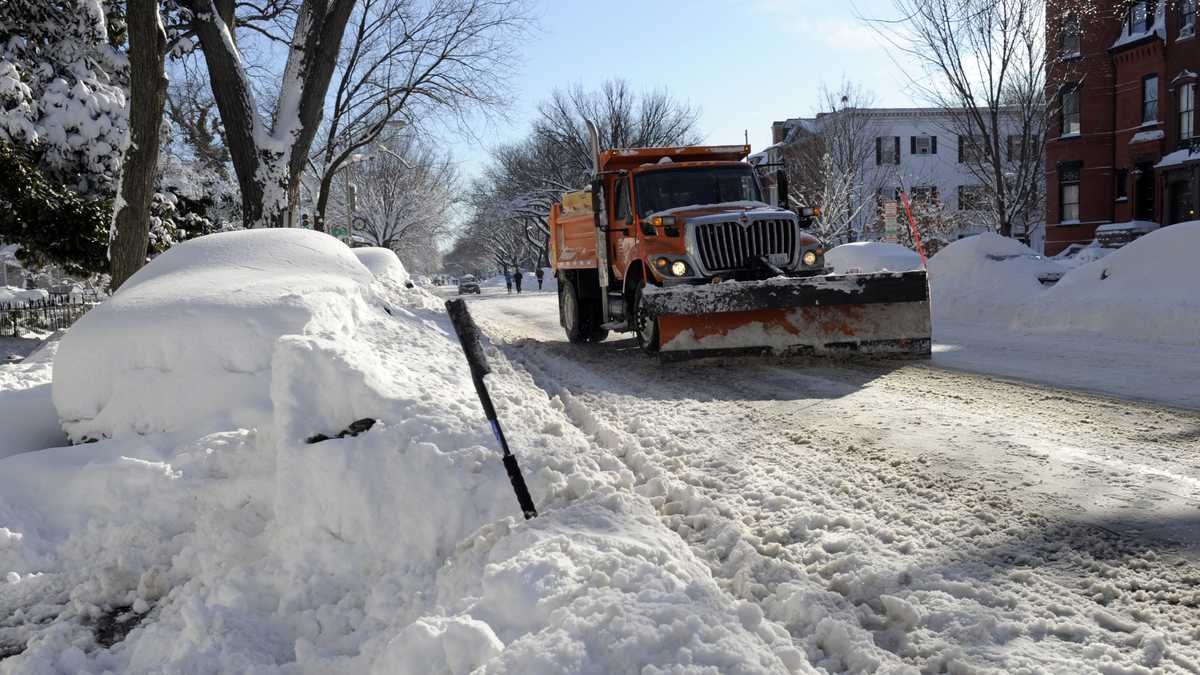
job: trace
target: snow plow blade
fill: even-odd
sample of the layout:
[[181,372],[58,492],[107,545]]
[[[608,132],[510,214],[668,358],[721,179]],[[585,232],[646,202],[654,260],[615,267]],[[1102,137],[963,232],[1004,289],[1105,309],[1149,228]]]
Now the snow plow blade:
[[646,290],[646,309],[659,319],[660,356],[667,361],[729,353],[821,354],[838,353],[929,357],[931,349],[931,320],[927,276],[924,270],[907,272],[820,276],[799,278],[779,277],[759,282],[732,282]]

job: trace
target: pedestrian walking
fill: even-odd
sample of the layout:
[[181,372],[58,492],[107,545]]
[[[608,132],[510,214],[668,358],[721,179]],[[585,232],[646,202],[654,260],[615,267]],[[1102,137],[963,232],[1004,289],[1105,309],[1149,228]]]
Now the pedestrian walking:
[[505,267],[504,272],[505,280],[508,294],[512,294],[512,289],[513,281],[512,277]]
[[542,290],[543,286],[544,268],[538,267],[535,272],[535,274],[538,286],[538,291]]
[[514,280],[516,291],[519,295],[522,290],[522,283],[523,275],[519,268],[514,268]]

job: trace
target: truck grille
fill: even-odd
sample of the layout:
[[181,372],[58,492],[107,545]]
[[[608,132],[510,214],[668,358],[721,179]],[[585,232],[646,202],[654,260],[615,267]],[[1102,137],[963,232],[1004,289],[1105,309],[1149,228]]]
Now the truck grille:
[[752,220],[746,227],[734,221],[696,224],[695,229],[695,240],[701,263],[708,272],[742,269],[753,266],[749,261],[753,258],[785,253],[789,261],[793,259],[797,241],[797,232],[794,222],[784,219]]

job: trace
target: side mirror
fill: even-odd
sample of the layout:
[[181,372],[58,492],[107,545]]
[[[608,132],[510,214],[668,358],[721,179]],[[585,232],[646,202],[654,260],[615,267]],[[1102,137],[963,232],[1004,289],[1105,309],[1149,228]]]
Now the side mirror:
[[788,179],[786,171],[779,169],[775,172],[777,200],[777,206],[790,210],[790,203]]

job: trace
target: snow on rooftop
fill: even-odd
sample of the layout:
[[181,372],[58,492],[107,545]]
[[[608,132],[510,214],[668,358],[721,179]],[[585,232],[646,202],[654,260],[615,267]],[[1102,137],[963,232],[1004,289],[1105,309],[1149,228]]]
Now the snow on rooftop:
[[1186,164],[1193,162],[1200,162],[1200,149],[1192,149],[1184,148],[1165,155],[1154,167],[1157,169],[1169,168]]
[[1118,223],[1110,223],[1102,225],[1096,228],[1096,234],[1111,232],[1124,232],[1129,231],[1145,233],[1158,229],[1160,226],[1157,222],[1136,220]]
[[1165,134],[1163,130],[1157,129],[1158,130],[1140,131],[1134,135],[1129,142],[1130,145],[1146,142],[1156,141],[1164,138]]
[[1116,49],[1128,44],[1135,42],[1153,35],[1165,40],[1166,36],[1165,10],[1164,3],[1155,3],[1156,7],[1153,23],[1147,29],[1131,31],[1127,15],[1122,17],[1122,34],[1110,48]]

